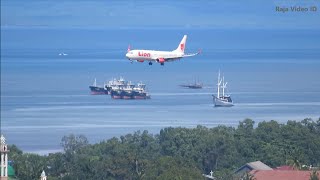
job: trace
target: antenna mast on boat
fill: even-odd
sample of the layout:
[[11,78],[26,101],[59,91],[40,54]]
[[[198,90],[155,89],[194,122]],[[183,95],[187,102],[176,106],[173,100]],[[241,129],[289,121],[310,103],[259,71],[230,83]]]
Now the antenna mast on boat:
[[96,86],[96,77],[93,85],[94,86]]
[[225,95],[225,88],[224,79],[224,75],[222,78],[222,92],[223,90],[222,94],[223,98]]
[[224,75],[223,77],[223,81],[222,85],[223,91],[223,96],[225,96],[225,90],[227,86],[227,83],[229,82],[225,82],[224,84]]
[[217,98],[221,97],[220,96],[220,87],[221,83],[220,74],[220,69],[219,71],[218,77],[217,90],[218,88],[217,93]]

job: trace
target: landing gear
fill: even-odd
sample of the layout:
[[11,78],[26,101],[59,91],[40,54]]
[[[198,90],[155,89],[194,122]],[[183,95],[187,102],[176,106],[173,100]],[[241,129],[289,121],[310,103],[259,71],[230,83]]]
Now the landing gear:
[[163,65],[164,67],[164,63],[160,63],[162,67]]
[[152,65],[152,62],[149,62],[149,65]]

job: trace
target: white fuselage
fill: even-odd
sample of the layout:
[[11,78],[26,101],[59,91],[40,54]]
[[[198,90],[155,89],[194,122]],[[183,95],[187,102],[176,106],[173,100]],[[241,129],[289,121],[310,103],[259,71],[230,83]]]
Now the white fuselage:
[[164,51],[146,50],[130,50],[126,55],[127,58],[131,60],[136,60],[141,61],[145,60],[150,61],[156,61],[162,58],[163,59],[175,59],[182,58],[184,54],[184,53],[179,52],[175,51]]
[[194,56],[200,53],[201,52],[190,54],[186,54],[184,53],[185,51],[187,35],[184,35],[182,39],[176,49],[172,51],[165,51],[145,50],[141,50],[135,49],[137,50],[131,50],[129,45],[126,55],[126,56],[131,62],[136,61],[140,62],[149,61],[149,65],[152,65],[153,62],[157,62],[161,64],[163,66],[165,62],[169,62],[180,59],[181,58]]

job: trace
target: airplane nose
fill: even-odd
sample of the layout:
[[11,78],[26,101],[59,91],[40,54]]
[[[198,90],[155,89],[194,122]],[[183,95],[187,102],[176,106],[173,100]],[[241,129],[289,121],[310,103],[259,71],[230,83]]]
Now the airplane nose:
[[127,52],[126,56],[129,60],[130,59],[129,54]]

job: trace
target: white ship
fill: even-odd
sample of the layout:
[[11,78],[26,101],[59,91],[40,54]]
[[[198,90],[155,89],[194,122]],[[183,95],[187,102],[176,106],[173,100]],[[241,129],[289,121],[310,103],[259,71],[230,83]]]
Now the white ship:
[[[228,82],[224,82],[224,77],[221,78],[220,75],[220,71],[219,71],[217,87],[217,96],[213,95],[213,100],[215,107],[230,107],[234,105],[230,95],[226,95],[225,92],[226,87],[227,83]],[[220,93],[220,89],[222,89],[222,94]]]

